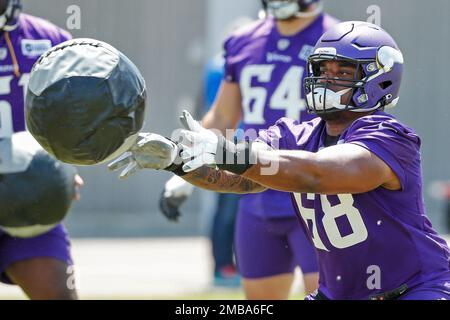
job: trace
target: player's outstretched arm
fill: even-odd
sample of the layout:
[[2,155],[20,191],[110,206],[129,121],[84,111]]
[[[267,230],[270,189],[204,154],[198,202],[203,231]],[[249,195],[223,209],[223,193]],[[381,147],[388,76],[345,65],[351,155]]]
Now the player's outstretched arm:
[[185,180],[198,187],[209,190],[221,193],[231,193],[240,194],[259,193],[268,189],[258,183],[239,175],[223,170],[218,170],[207,166],[203,166],[183,176]]
[[358,193],[366,192],[381,186],[393,190],[397,190],[401,188],[398,177],[386,163],[370,151],[356,144],[342,144],[324,149],[316,153],[294,150],[275,150],[261,147],[266,145],[262,143],[235,143],[227,140],[219,133],[204,128],[185,110],[181,118],[183,125],[188,130],[182,130],[181,134],[183,142],[181,156],[184,164],[182,168],[184,172],[192,172],[204,166],[213,166],[246,178],[261,186],[272,189],[289,192],[301,192],[327,194]]
[[170,171],[180,176],[184,179],[192,184],[202,188],[214,191],[228,193],[255,193],[264,191],[266,188],[246,178],[229,172],[218,170],[214,168],[202,166],[197,169],[187,173],[181,169],[185,165],[178,156],[181,146],[168,139],[155,133],[140,133],[138,140],[133,147],[107,166],[111,171],[122,170],[119,178],[125,179],[132,175],[141,169],[150,169]]
[[[397,190],[401,188],[399,179],[388,165],[373,153],[359,145],[348,143],[326,148],[316,153],[293,150],[258,150],[256,158],[257,163],[248,169],[243,176],[269,188],[290,192],[297,192],[327,194],[363,193],[381,187],[392,190]],[[272,174],[264,174],[267,164],[270,164]]]

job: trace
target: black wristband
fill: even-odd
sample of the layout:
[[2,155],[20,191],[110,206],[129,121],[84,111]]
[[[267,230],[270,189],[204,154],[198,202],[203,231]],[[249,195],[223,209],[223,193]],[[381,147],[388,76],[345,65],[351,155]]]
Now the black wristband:
[[184,172],[182,168],[184,164],[180,155],[182,151],[181,145],[174,141],[166,137],[169,140],[176,144],[179,150],[177,156],[173,162],[170,166],[164,169],[166,171],[168,171],[173,173],[176,175],[181,177],[187,174],[188,173]]
[[251,150],[252,142],[247,139],[243,141],[238,142],[236,137],[234,138],[234,142],[228,140],[223,136],[219,137],[218,149],[216,155],[216,162],[219,169],[228,171],[236,174],[241,175],[247,171],[251,167],[257,162],[252,158],[252,154]]
[[187,173],[183,171],[182,166],[183,168],[184,163],[177,164],[174,162],[173,164],[163,170],[171,172],[175,174],[181,177],[187,174]]

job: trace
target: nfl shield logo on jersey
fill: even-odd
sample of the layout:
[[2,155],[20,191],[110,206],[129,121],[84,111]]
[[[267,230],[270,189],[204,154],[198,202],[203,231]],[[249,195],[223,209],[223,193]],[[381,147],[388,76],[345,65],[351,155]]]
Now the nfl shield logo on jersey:
[[52,47],[52,45],[51,41],[47,39],[39,40],[24,39],[21,43],[22,54],[27,57],[38,57],[44,53]]
[[282,51],[286,50],[289,46],[290,45],[290,41],[287,39],[280,39],[277,44],[277,46],[278,50]]

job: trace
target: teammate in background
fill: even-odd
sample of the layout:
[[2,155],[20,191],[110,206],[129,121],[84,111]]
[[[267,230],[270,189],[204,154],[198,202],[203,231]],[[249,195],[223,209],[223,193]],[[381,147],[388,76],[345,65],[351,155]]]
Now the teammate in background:
[[[222,287],[240,287],[240,277],[235,263],[234,250],[234,238],[235,224],[239,200],[240,196],[235,194],[218,193],[216,198],[217,202],[213,218],[211,233],[212,254],[214,262],[214,285]],[[170,220],[177,221],[180,215],[179,208],[192,193],[194,188],[191,184],[187,183],[181,178],[175,175],[166,184],[160,199],[160,208],[164,215]],[[215,100],[223,78],[225,61],[222,52],[213,57],[207,62],[204,73],[203,84],[202,104],[204,107],[201,113],[202,115],[209,112]],[[253,20],[249,17],[242,16],[236,19],[228,25],[224,33],[227,38],[231,33],[244,26],[250,24]]]
[[[397,105],[404,66],[403,55],[395,42],[388,33],[376,25],[365,22],[352,21],[338,24],[321,37],[309,58],[308,69],[309,74],[304,83],[308,110],[321,117],[301,124],[293,119],[283,118],[267,130],[260,131],[258,138],[252,142],[232,142],[216,132],[204,128],[185,111],[181,119],[186,130],[180,132],[176,143],[153,136],[141,147],[133,150],[126,162],[123,158],[110,165],[114,169],[131,163],[142,168],[164,169],[175,172],[194,185],[216,191],[243,193],[259,193],[269,188],[289,192],[301,224],[316,247],[320,269],[320,286],[318,291],[306,299],[439,300],[450,300],[450,250],[446,243],[435,231],[426,215],[423,200],[421,164],[421,141],[417,134],[384,110]],[[166,161],[179,154],[182,161]],[[159,166],[154,160],[162,155]],[[121,176],[126,175],[129,169],[125,169]]]
[[[314,115],[307,114],[303,97],[302,83],[306,70],[306,62],[312,48],[323,33],[338,21],[321,12],[322,3],[318,1],[295,0],[281,1],[263,0],[263,5],[267,12],[266,18],[240,29],[225,42],[225,75],[217,98],[212,108],[203,119],[202,123],[205,128],[216,128],[224,133],[228,129],[235,129],[242,119],[244,129],[257,131],[268,127],[280,118],[285,116],[301,121],[310,120]],[[241,196],[235,234],[235,247],[239,272],[243,278],[243,286],[248,299],[287,299],[292,285],[296,266],[300,266],[303,273],[304,282],[307,293],[314,291],[318,284],[318,270],[315,253],[305,234],[298,224],[289,194],[271,190],[258,194]]]
[[[212,253],[214,265],[214,285],[222,287],[240,287],[240,277],[234,261],[234,254],[233,241],[234,237],[235,221],[239,199],[239,195],[234,194],[218,193],[215,198],[217,204],[214,209],[214,214],[210,236]],[[165,183],[165,187],[160,199],[160,209],[167,218],[172,221],[177,221],[181,214],[179,206],[192,194],[194,187],[176,175]],[[222,55],[217,55],[209,60],[205,68],[204,77],[203,104],[205,107],[201,114],[208,112],[214,101],[222,79],[224,71],[224,60]]]
[[[24,95],[32,66],[42,53],[54,46],[71,38],[69,33],[42,19],[21,13],[21,2],[17,0],[0,0],[0,138],[5,138],[5,128],[13,127],[13,132],[20,132],[25,131],[24,105]],[[15,238],[5,233],[0,230],[0,282],[19,285],[30,299],[77,299],[76,290],[73,286],[73,273],[69,268],[72,264],[68,234],[61,223],[55,228],[47,233],[33,238],[23,239]],[[74,183],[79,188],[83,183],[81,177],[76,176]]]
[[[239,287],[241,279],[235,263],[234,244],[235,224],[239,200],[240,196],[235,194],[219,193],[217,197],[217,208],[214,217],[211,236],[214,261],[214,285],[219,286]],[[224,72],[224,60],[222,55],[218,55],[208,62],[205,78],[206,87],[205,90],[205,103],[208,113],[216,98]]]

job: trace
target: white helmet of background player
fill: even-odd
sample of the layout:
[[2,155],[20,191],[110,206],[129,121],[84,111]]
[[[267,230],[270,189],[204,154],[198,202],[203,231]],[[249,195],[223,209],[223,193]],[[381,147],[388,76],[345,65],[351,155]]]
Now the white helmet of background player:
[[0,0],[0,31],[11,31],[17,27],[19,14],[21,13],[22,6],[20,0]]
[[[295,17],[310,17],[315,16],[320,13],[323,9],[323,3],[319,0],[262,0],[263,7],[266,12],[271,15],[278,20],[286,20]],[[307,11],[313,3],[316,5],[315,9],[311,11]]]

